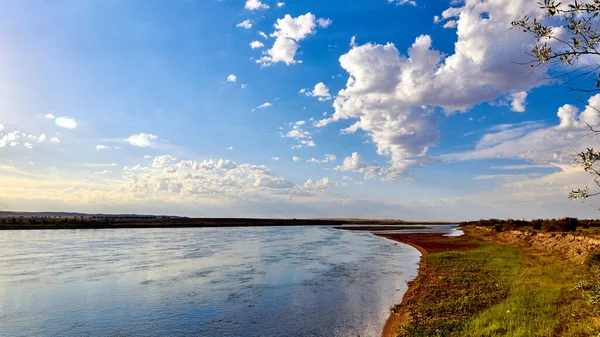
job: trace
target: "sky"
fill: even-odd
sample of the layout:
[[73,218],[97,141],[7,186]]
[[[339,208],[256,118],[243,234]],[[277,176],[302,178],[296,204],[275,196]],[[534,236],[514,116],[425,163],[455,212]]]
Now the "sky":
[[[550,78],[561,69],[527,66],[534,37],[510,28],[510,22],[526,16],[543,18],[537,2],[530,0],[355,0],[281,0],[183,0],[161,1],[110,0],[3,0],[0,12],[0,210],[160,214],[215,217],[354,217],[417,220],[463,220],[483,218],[548,218],[570,216],[595,219],[600,213],[600,200],[573,201],[566,198],[572,189],[593,185],[591,177],[577,166],[575,153],[589,147],[599,147],[598,138],[588,136],[587,125],[600,125],[594,106],[600,107],[600,95],[570,90]],[[583,77],[577,84],[593,87],[594,81]]]

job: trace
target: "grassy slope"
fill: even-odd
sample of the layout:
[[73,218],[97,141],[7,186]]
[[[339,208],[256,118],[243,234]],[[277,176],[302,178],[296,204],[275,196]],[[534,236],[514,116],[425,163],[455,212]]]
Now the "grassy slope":
[[590,317],[599,315],[599,309],[584,300],[581,291],[573,290],[578,281],[590,276],[586,269],[557,256],[532,256],[517,248],[477,241],[478,247],[468,250],[432,253],[425,256],[421,265],[418,287],[407,303],[414,320],[400,330],[399,336],[593,336],[599,332],[598,325]]

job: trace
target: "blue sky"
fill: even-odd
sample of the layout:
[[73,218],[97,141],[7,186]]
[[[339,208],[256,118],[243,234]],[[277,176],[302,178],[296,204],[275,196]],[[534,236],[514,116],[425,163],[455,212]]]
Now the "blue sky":
[[[259,1],[255,0],[93,1],[3,1],[0,21],[0,208],[8,210],[159,213],[195,216],[364,217],[440,220],[469,219],[484,217],[596,217],[597,209],[593,199],[585,203],[566,200],[569,190],[591,184],[588,176],[576,167],[573,154],[588,146],[598,146],[596,139],[585,137],[585,122],[598,124],[597,116],[580,101],[600,104],[600,97],[571,91],[548,82],[547,68],[532,70],[517,63],[529,61],[527,53],[534,41],[527,35],[510,28],[510,22],[526,14],[542,18],[537,3],[525,0],[411,1]],[[580,85],[594,85],[584,79]]]

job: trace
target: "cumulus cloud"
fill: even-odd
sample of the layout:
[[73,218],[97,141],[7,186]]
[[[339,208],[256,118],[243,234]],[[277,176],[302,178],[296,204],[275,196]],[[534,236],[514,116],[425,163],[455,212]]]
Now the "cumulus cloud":
[[167,154],[168,155],[163,155],[155,157],[153,160],[152,167],[157,168],[161,168],[166,167],[169,163],[177,160],[177,158]]
[[310,96],[317,97],[319,101],[324,101],[331,100],[332,98],[331,93],[330,95],[329,88],[322,82],[318,82],[315,86],[313,90],[307,92],[306,89],[301,89],[300,93],[306,93],[307,96]]
[[358,152],[354,152],[348,157],[344,158],[343,163],[335,168],[334,170],[342,172],[353,172],[363,174],[366,179],[379,179],[383,181],[398,179],[400,173],[393,168],[386,168],[376,165],[369,165],[363,161],[362,157]]
[[291,129],[287,132],[280,132],[280,136],[287,138],[292,138],[297,140],[297,144],[292,146],[292,149],[299,149],[309,147],[315,147],[318,145],[312,139],[311,133],[302,128],[306,125],[306,121],[302,120],[293,123],[289,123]]
[[142,166],[126,167],[124,177],[128,184],[127,190],[141,197],[156,195],[161,195],[163,200],[170,196],[193,199],[203,197],[221,201],[236,199],[282,195],[305,195],[309,190],[295,184],[283,176],[274,174],[264,165],[239,164],[232,161],[223,159],[198,161],[184,160],[179,161],[171,155],[162,155],[154,158],[152,166],[148,167]]
[[252,10],[258,10],[267,9],[270,7],[258,0],[247,0],[245,4],[245,9]]
[[307,147],[315,147],[318,145],[312,140],[307,140],[303,139],[298,141],[298,144],[292,146],[291,148],[294,149],[299,149]]
[[278,161],[281,159],[279,157],[275,156],[271,158],[273,159],[271,160]]
[[232,74],[231,74],[227,77],[226,81],[229,82],[233,83],[236,82],[237,78],[236,75]]
[[110,149],[110,147],[105,145],[96,145],[95,148],[97,150],[105,150]]
[[307,189],[321,189],[326,188],[331,186],[335,186],[338,184],[328,179],[330,178],[326,177],[320,180],[316,181],[311,180],[313,179],[308,179],[303,186]]
[[44,116],[46,119],[54,119],[57,117],[51,113],[49,113]]
[[246,29],[251,29],[253,25],[250,20],[247,19],[237,24],[236,27]]
[[[405,176],[410,168],[419,167],[434,160],[427,155],[429,148],[437,144],[439,135],[438,126],[443,116],[435,112],[437,106],[448,115],[458,111],[465,111],[477,104],[490,101],[512,93],[526,92],[533,87],[543,84],[544,69],[539,68],[534,71],[525,70],[519,62],[526,62],[529,57],[528,52],[533,41],[532,37],[517,30],[510,29],[512,20],[517,20],[526,15],[533,17],[542,17],[543,13],[535,2],[523,0],[500,0],[496,1],[468,1],[460,7],[453,7],[443,12],[440,20],[457,19],[457,39],[454,52],[447,56],[432,47],[432,38],[427,35],[418,36],[405,55],[401,54],[393,43],[383,45],[370,43],[352,47],[350,51],[340,57],[340,64],[350,76],[345,88],[340,90],[334,102],[335,113],[329,118],[316,122],[316,126],[322,127],[341,119],[357,120],[342,132],[351,133],[361,130],[369,135],[376,146],[378,154],[389,158],[389,167],[379,170],[396,177]],[[524,101],[523,94],[513,97],[514,108],[520,109]]]
[[250,44],[250,45],[252,49],[256,49],[264,47],[264,44],[262,42],[258,41],[252,41]]
[[4,125],[0,124],[0,148],[11,147],[15,148],[19,147],[23,147],[29,149],[34,148],[34,144],[44,143],[47,139],[47,136],[45,134],[41,134],[38,136],[32,134],[28,134],[18,131],[14,131],[6,132]]
[[294,156],[292,157],[293,161],[297,162],[302,160],[302,158],[297,156]]
[[285,2],[278,2],[277,5],[277,7],[281,8],[281,7],[285,6]]
[[67,117],[59,117],[55,119],[55,124],[60,127],[70,129],[74,129],[77,127],[77,123],[74,119]]
[[328,19],[317,19],[315,15],[310,12],[294,18],[287,13],[284,18],[278,19],[274,25],[276,31],[270,35],[276,38],[275,42],[269,50],[265,51],[265,55],[256,61],[263,66],[269,66],[279,62],[282,62],[288,65],[294,64],[302,62],[295,59],[296,53],[299,47],[299,42],[308,36],[316,33],[316,27],[326,28],[327,26],[331,25],[332,21]]
[[141,134],[137,134],[129,136],[125,141],[132,145],[132,146],[139,147],[152,147],[156,144],[155,143],[154,141],[158,139],[157,135],[151,134],[139,133]]
[[54,137],[50,139],[50,142],[55,143],[60,143],[60,139],[56,137]]

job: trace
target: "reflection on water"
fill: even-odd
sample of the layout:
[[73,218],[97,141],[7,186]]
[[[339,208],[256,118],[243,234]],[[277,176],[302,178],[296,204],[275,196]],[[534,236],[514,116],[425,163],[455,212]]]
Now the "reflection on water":
[[0,231],[0,336],[285,336],[378,336],[388,315],[388,308],[401,300],[407,281],[415,276],[419,253],[411,247],[375,237],[369,234],[312,227],[295,228],[235,228],[103,230],[19,231]]

